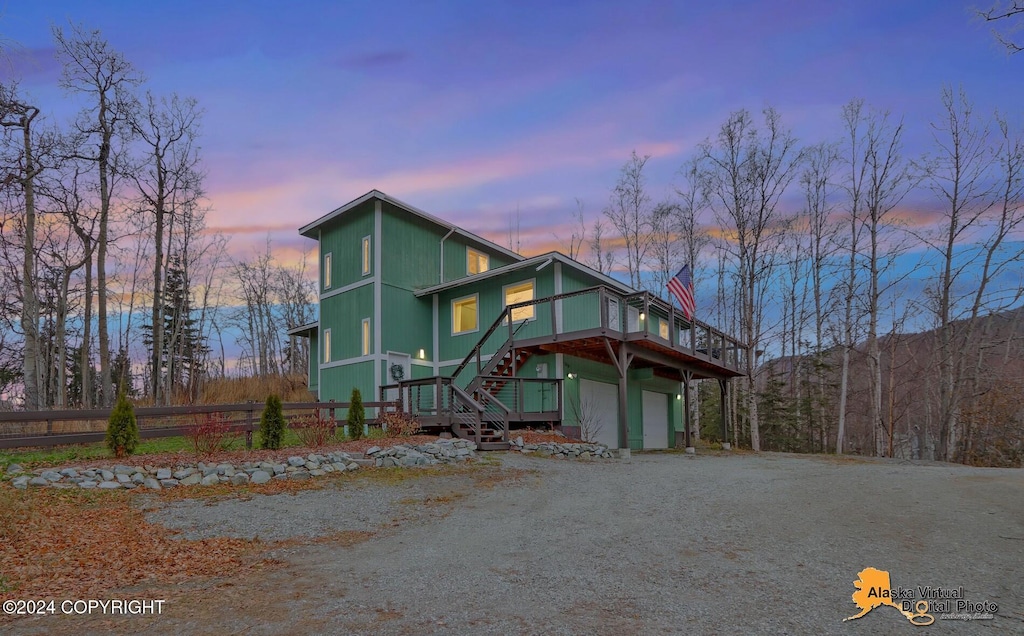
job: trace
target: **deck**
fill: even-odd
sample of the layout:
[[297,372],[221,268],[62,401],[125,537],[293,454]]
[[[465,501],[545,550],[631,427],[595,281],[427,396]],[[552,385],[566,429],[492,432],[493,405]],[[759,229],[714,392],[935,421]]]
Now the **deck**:
[[425,427],[451,428],[457,434],[476,440],[478,444],[506,444],[511,425],[532,422],[559,423],[563,415],[562,378],[523,378],[518,372],[533,354],[561,353],[612,365],[619,371],[623,394],[628,369],[647,368],[657,376],[681,382],[709,378],[723,382],[745,374],[749,349],[744,343],[703,322],[686,318],[674,306],[647,292],[625,295],[603,285],[507,306],[450,377],[435,377],[404,381],[382,388],[381,400],[388,391],[391,400],[395,392],[407,411],[418,417]]

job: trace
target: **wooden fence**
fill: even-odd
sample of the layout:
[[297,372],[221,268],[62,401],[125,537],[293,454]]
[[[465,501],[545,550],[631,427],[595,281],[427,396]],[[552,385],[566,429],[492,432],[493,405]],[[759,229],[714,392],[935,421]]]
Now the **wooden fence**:
[[[112,409],[0,412],[0,449],[104,442],[107,425]],[[141,439],[180,436],[185,435],[193,424],[201,421],[197,418],[209,414],[226,414],[231,432],[245,433],[247,448],[252,448],[252,433],[257,429],[264,404],[256,402],[237,404],[190,406],[142,407],[135,409]],[[336,410],[348,411],[349,402],[323,402],[285,403],[283,409],[291,418],[316,411],[325,411],[333,421]],[[364,407],[379,409],[378,413],[401,410],[400,401],[363,402]],[[366,418],[369,425],[376,424],[376,418]]]

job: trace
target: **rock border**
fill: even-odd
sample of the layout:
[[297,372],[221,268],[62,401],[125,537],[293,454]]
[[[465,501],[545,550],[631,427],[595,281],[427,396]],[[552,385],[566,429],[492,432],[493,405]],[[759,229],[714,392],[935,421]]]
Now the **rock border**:
[[10,464],[5,473],[14,488],[42,487],[114,490],[142,488],[152,490],[188,486],[208,486],[220,484],[242,485],[267,483],[273,479],[303,480],[338,472],[349,472],[371,466],[413,466],[442,464],[466,461],[475,458],[476,444],[466,440],[440,440],[435,443],[414,446],[398,445],[385,449],[371,447],[364,455],[342,452],[322,454],[311,453],[307,456],[293,456],[282,462],[206,463],[201,461],[169,467],[148,464],[132,466],[121,464],[85,468],[43,469],[27,472],[18,464]]
[[601,444],[583,443],[564,443],[548,442],[532,444],[526,444],[520,435],[511,441],[511,450],[523,453],[534,453],[538,455],[560,458],[609,459],[614,457],[607,447]]

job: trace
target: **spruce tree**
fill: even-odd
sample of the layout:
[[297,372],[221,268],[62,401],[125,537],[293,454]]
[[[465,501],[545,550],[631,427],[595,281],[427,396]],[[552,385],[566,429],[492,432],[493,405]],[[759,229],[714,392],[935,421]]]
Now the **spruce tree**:
[[350,400],[350,405],[347,416],[348,432],[349,437],[354,440],[358,440],[362,437],[365,420],[365,411],[362,403],[361,394],[358,388],[353,388]]
[[272,394],[267,397],[265,408],[261,416],[259,429],[260,437],[260,448],[276,450],[281,448],[286,424],[284,417],[281,399],[276,394]]
[[133,406],[128,400],[125,392],[121,391],[110,417],[106,434],[106,443],[108,447],[118,458],[122,458],[133,453],[137,448],[139,441],[139,432]]

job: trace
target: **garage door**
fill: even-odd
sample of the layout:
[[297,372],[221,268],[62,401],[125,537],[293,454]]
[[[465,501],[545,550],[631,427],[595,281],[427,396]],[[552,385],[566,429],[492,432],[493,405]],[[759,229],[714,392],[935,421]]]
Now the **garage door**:
[[668,448],[668,398],[666,394],[647,391],[643,391],[642,396],[643,418],[643,448],[648,449],[661,449]]
[[583,420],[580,424],[584,435],[589,437],[594,441],[612,448],[618,448],[618,387],[614,384],[580,379],[580,412]]

